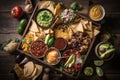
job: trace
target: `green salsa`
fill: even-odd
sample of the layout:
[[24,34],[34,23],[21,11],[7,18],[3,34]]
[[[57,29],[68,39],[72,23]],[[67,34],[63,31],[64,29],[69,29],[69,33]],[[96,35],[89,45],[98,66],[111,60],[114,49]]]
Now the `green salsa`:
[[51,22],[52,24],[53,18],[53,14],[48,10],[43,10],[39,12],[38,13],[36,17],[36,20],[38,24],[42,27],[46,27],[50,26]]

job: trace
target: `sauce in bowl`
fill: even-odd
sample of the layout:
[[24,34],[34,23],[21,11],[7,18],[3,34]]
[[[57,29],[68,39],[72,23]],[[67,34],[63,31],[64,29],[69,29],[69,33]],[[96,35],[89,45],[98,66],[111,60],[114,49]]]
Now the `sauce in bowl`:
[[91,19],[95,21],[99,21],[103,19],[105,15],[105,11],[103,7],[100,5],[96,5],[92,6],[89,12],[89,15]]
[[52,47],[50,48],[46,51],[45,58],[46,62],[51,65],[55,65],[59,63],[60,59],[57,58],[62,56],[60,54],[60,53],[56,48]]
[[67,41],[65,39],[61,38],[57,38],[54,44],[54,47],[58,49],[59,50],[61,50],[65,49],[67,45]]
[[36,57],[39,58],[43,57],[45,52],[48,48],[48,46],[41,40],[36,40],[38,41],[34,41],[31,45],[31,54]]

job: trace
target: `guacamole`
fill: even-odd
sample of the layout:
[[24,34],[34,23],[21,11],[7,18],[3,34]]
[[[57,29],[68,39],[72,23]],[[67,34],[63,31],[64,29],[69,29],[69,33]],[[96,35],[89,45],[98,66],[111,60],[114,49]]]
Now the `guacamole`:
[[41,26],[42,27],[49,27],[51,24],[53,20],[53,16],[52,12],[48,11],[50,10],[44,9],[40,11],[39,11],[36,17],[36,20],[37,24]]

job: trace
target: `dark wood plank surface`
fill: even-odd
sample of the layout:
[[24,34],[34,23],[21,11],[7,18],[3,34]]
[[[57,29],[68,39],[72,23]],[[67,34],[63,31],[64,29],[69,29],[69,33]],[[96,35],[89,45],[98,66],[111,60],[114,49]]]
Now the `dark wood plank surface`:
[[[118,80],[120,79],[120,45],[120,13],[120,9],[119,0],[90,0],[95,4],[102,4],[106,11],[106,15],[104,21],[103,20],[104,24],[102,26],[101,32],[105,30],[110,32],[114,34],[115,36],[112,41],[112,42],[115,46],[116,47],[116,51],[115,55],[113,59],[107,62],[106,61],[102,67],[103,71],[104,69],[105,76],[103,78],[99,78],[95,73],[94,75],[90,77],[86,77],[83,73],[81,74],[79,79],[84,80]],[[10,15],[10,11],[12,7],[16,5],[20,5],[23,9],[24,5],[24,1],[26,0],[0,0],[0,44],[4,42],[6,39],[11,38],[13,39],[16,38],[16,37],[20,39],[22,37],[17,33],[17,29],[19,21],[18,20],[11,17]],[[0,51],[0,80],[15,80],[14,75],[14,74],[10,72],[12,69],[15,63],[15,59],[16,55],[10,54],[3,51]],[[95,54],[94,49],[97,43],[99,43],[99,40],[100,34],[97,38],[93,47],[85,64],[85,66],[92,66],[94,69],[95,67],[93,63],[93,60],[98,59]],[[85,14],[87,15],[89,7],[89,4],[88,6],[89,1],[87,0],[75,0],[78,2],[83,5],[84,9],[79,13]],[[62,0],[60,1],[64,1],[67,7],[69,7],[68,5],[73,2],[71,1],[73,0],[69,0],[67,1]],[[60,0],[56,0],[54,1],[58,1]],[[34,1],[37,2],[37,0]]]

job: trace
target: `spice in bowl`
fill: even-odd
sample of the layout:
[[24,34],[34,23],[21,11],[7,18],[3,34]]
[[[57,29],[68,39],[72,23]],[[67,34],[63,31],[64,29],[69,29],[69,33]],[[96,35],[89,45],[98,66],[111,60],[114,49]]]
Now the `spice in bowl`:
[[42,58],[43,57],[45,52],[48,48],[48,46],[41,40],[36,40],[38,41],[34,41],[31,45],[31,54],[36,57],[38,58]]
[[57,38],[55,41],[54,46],[56,48],[59,50],[64,50],[65,49],[67,45],[67,41],[65,39],[61,38]]
[[61,57],[61,54],[60,53],[56,48],[52,47],[50,48],[46,51],[45,58],[46,62],[51,65],[55,65],[59,63],[60,59],[59,57]]
[[105,11],[103,7],[104,6],[99,5],[95,5],[91,7],[89,12],[89,16],[92,20],[97,21],[99,21],[103,19],[105,15]]

